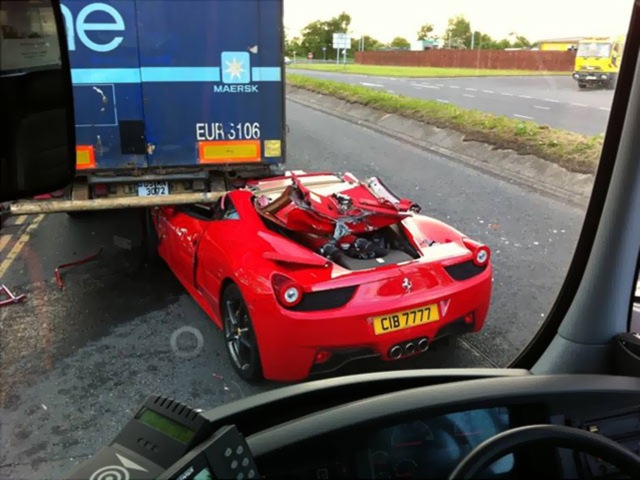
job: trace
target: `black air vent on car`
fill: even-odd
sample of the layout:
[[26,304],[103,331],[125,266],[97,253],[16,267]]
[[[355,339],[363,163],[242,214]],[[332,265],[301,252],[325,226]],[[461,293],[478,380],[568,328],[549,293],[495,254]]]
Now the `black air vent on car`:
[[339,308],[345,305],[350,301],[354,294],[357,286],[340,288],[320,291],[319,292],[305,293],[300,303],[290,309],[294,311],[310,311],[325,310]]
[[478,266],[472,261],[470,260],[465,262],[445,267],[445,269],[450,276],[455,280],[460,281],[468,279],[480,274],[486,269],[486,265],[482,266]]

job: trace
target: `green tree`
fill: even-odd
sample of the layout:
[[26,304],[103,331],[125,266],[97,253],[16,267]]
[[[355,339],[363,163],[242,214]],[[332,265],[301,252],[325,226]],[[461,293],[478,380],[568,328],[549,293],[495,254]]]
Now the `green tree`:
[[396,37],[389,43],[389,47],[393,48],[406,49],[410,48],[410,42],[406,39],[403,37]]
[[364,50],[370,51],[373,50],[378,50],[384,47],[384,44],[376,39],[368,35],[364,35],[364,37],[354,38],[351,39],[351,51],[358,51],[361,46],[361,38],[364,38]]
[[302,55],[301,40],[299,37],[295,37],[291,38],[285,37],[285,46],[284,51],[286,56],[293,57],[294,53],[298,55]]
[[315,58],[321,58],[323,53],[322,46],[332,50],[333,38],[333,33],[348,33],[349,28],[351,21],[351,16],[344,12],[328,20],[317,20],[310,23],[302,29],[300,45],[302,51],[301,54],[305,55],[311,52]]
[[431,33],[434,31],[434,26],[428,23],[421,26],[417,33],[417,40],[425,40],[429,38]]
[[517,35],[515,41],[513,42],[513,46],[517,48],[531,48],[532,44],[526,37],[519,35]]
[[466,48],[470,48],[471,42],[471,28],[470,23],[462,14],[449,19],[445,35],[445,41],[447,46],[451,45],[452,47],[459,48],[465,47]]
[[475,32],[475,47],[479,49],[490,49],[494,48],[495,42],[490,35],[480,32]]

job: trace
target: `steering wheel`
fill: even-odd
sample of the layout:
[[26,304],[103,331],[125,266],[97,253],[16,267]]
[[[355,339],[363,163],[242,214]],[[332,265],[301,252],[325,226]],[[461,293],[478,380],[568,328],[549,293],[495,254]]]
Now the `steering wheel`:
[[460,462],[449,476],[449,480],[460,479],[472,479],[497,460],[510,453],[517,448],[534,444],[542,444],[549,446],[562,447],[584,452],[597,457],[617,467],[620,471],[629,475],[633,478],[640,478],[640,457],[613,441],[601,435],[571,427],[543,424],[520,427],[508,430],[492,437],[483,442],[474,449],[464,458]]

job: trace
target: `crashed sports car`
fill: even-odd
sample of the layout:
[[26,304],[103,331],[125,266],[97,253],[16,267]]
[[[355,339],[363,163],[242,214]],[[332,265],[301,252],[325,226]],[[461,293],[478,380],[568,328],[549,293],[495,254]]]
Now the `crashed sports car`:
[[157,208],[152,212],[158,238],[158,252],[197,302],[223,331],[232,365],[244,379],[301,380],[313,374],[331,371],[354,359],[377,356],[389,362],[425,352],[432,342],[448,336],[481,330],[489,308],[492,284],[489,248],[440,221],[420,214],[420,207],[412,201],[395,196],[377,177],[361,181],[351,174],[289,172],[281,177],[253,181],[227,193],[216,203]]

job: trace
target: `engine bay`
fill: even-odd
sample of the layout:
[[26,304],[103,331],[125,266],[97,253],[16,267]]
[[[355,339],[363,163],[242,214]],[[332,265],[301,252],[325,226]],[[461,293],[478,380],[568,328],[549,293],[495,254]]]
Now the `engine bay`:
[[299,175],[293,174],[286,180],[256,182],[248,188],[254,192],[256,209],[271,228],[348,270],[370,269],[381,265],[402,263],[419,257],[419,246],[413,245],[402,224],[403,219],[420,212],[420,207],[412,201],[395,196],[377,177],[361,182],[349,174],[323,174]]

